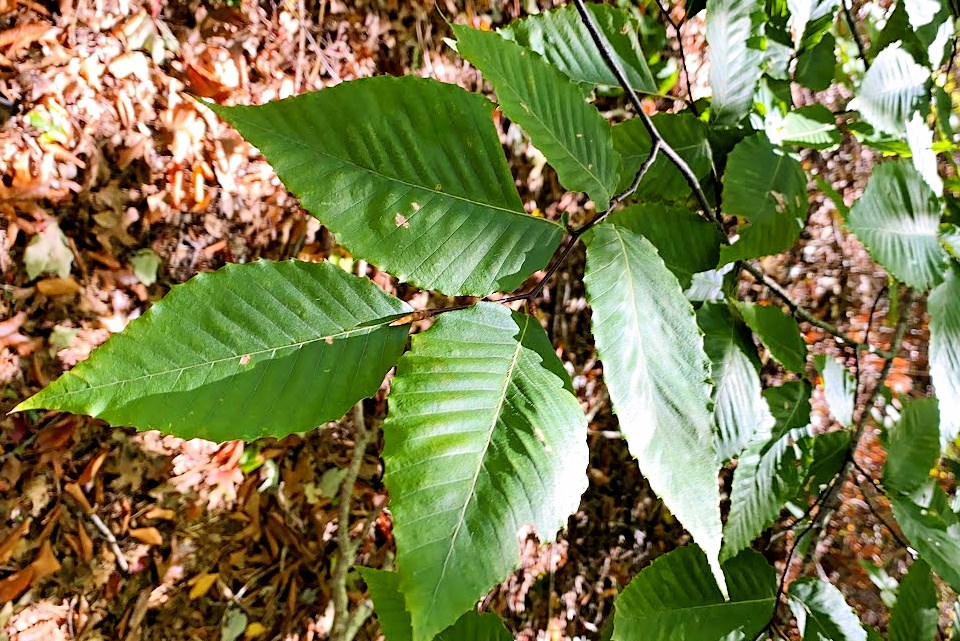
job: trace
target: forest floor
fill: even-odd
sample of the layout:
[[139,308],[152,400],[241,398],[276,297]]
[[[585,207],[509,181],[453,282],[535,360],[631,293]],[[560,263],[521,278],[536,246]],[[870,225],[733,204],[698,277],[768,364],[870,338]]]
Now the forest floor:
[[[349,258],[283,188],[265,161],[195,97],[226,103],[257,103],[375,74],[414,73],[478,89],[478,77],[446,47],[447,20],[497,26],[520,13],[520,2],[282,0],[234,7],[216,0],[61,0],[0,0],[0,259],[3,293],[0,303],[0,411],[5,412],[83,358],[177,283],[233,260]],[[321,639],[332,620],[329,578],[336,551],[336,487],[354,448],[347,428],[332,424],[302,436],[220,444],[115,428],[85,417],[31,412],[0,417],[0,639]],[[519,639],[597,638],[616,594],[651,560],[685,541],[683,531],[653,497],[618,434],[600,378],[579,276],[583,255],[575,256],[547,289],[538,313],[575,373],[575,387],[590,420],[590,487],[557,544],[540,545],[532,534],[521,542],[525,564],[482,604],[502,614]],[[862,338],[869,326],[878,346],[891,340],[884,275],[841,229],[832,203],[815,201],[802,241],[789,256],[764,260],[763,267],[815,314]],[[868,623],[883,625],[879,590],[857,558],[899,576],[906,556],[868,509],[864,488],[849,482],[838,514],[809,567],[836,581]],[[524,200],[551,217],[585,215],[583,197],[564,192],[513,128],[501,127]],[[823,170],[849,204],[859,195],[873,160],[852,143],[804,161]],[[902,395],[927,380],[923,329],[909,336],[888,382]],[[352,504],[357,522],[376,508],[383,496],[378,448],[369,448]],[[383,513],[360,550],[360,564],[389,568],[393,555],[389,512]],[[422,307],[432,301],[370,269],[377,282]],[[698,58],[702,27],[695,20],[683,28],[689,58]],[[882,462],[869,437],[857,460],[877,477]],[[821,333],[811,330],[806,339],[821,352],[840,353]],[[383,419],[386,408],[382,394],[365,405],[371,420]],[[782,560],[787,536],[770,542],[769,557]],[[351,601],[364,601],[363,583],[351,574]],[[880,368],[878,359],[862,362],[864,382]],[[379,629],[372,618],[358,638],[376,639]],[[819,430],[832,428],[822,406],[814,420]],[[767,294],[745,283],[744,295],[762,299]],[[914,326],[925,327],[922,309],[913,308]]]

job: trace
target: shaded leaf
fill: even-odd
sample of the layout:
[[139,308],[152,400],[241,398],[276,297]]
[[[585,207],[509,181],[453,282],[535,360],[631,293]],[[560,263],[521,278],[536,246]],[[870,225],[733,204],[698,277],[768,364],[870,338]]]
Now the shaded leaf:
[[807,49],[817,44],[833,24],[840,0],[787,0],[790,16],[789,24],[793,33],[795,48],[800,49]]
[[887,446],[888,453],[884,469],[884,485],[892,490],[910,494],[930,481],[930,471],[940,458],[939,419],[937,400],[933,398],[909,400],[905,402],[898,422],[889,430]]
[[837,62],[835,38],[829,33],[824,35],[822,39],[817,45],[798,56],[793,79],[798,83],[814,91],[821,91],[829,87],[832,83]]
[[73,261],[73,254],[68,244],[66,237],[55,220],[48,220],[36,235],[31,240],[25,250],[23,259],[28,279],[32,280],[45,273],[52,273],[61,278],[69,277]]
[[945,448],[960,435],[960,275],[956,266],[946,271],[944,281],[931,292],[928,299],[928,311],[930,315],[930,341],[929,350],[930,372],[940,409],[940,440],[941,448]]
[[382,76],[346,82],[328,89],[254,107],[208,105],[262,151],[288,189],[297,195],[304,207],[334,233],[353,255],[370,261],[404,281],[449,294],[486,295],[497,290],[512,290],[548,262],[563,237],[562,226],[525,214],[492,122],[493,103],[455,86],[409,76],[400,78]]
[[849,228],[863,242],[873,259],[900,281],[919,290],[925,290],[941,282],[947,256],[937,238],[942,206],[936,196],[913,166],[905,161],[894,161],[881,164],[875,167],[862,197],[853,205],[847,220]]
[[[574,81],[594,85],[618,86],[618,81],[603,59],[574,5],[568,5],[517,20],[501,31],[504,36],[538,53]],[[637,92],[656,93],[658,89],[648,67],[637,36],[639,25],[624,11],[611,6],[589,3],[587,7],[598,26],[607,49],[613,53],[625,73],[630,84]]]
[[752,106],[754,93],[761,75],[761,67],[764,58],[761,41],[763,35],[764,13],[764,3],[760,0],[707,0],[706,35],[710,50],[711,60],[709,79],[712,92],[711,113],[713,121],[723,125],[735,125],[749,112]]
[[903,495],[890,497],[894,516],[904,535],[921,556],[946,583],[956,592],[960,592],[960,523],[956,514],[949,509],[948,500],[942,489],[932,483],[930,487],[931,496],[926,506],[919,505],[910,498]]
[[409,326],[391,327],[390,322],[411,308],[384,292],[366,278],[355,277],[328,263],[260,261],[244,265],[232,264],[173,288],[166,297],[75,367],[38,394],[20,404],[16,410],[47,408],[101,417],[116,425],[133,425],[143,429],[158,429],[187,438],[204,438],[216,441],[276,436],[309,429],[342,416],[357,401],[374,393],[403,350]]
[[686,546],[663,555],[637,575],[615,601],[613,641],[717,641],[721,639],[752,639],[763,629],[773,612],[776,578],[774,570],[759,553],[748,551],[724,563],[723,568],[728,580],[730,599],[726,601],[714,582],[705,554],[695,546]]
[[477,67],[494,86],[502,111],[528,133],[534,146],[541,151],[557,172],[560,181],[568,190],[585,192],[596,204],[597,210],[605,210],[616,190],[622,161],[614,150],[611,127],[593,106],[586,102],[578,86],[540,56],[527,49],[496,34],[453,25],[459,53]]
[[366,567],[357,568],[368,588],[381,629],[387,641],[412,641],[412,626],[410,616],[405,607],[404,599],[399,587],[399,575],[395,572],[384,571]]
[[481,596],[521,564],[516,534],[524,525],[532,522],[543,540],[550,540],[578,505],[587,484],[586,421],[561,364],[537,320],[493,303],[480,303],[474,307],[441,315],[428,331],[414,336],[412,349],[400,360],[390,397],[390,408],[384,431],[385,482],[391,497],[400,584],[412,620],[414,641],[427,641],[458,619]]
[[939,613],[936,592],[928,564],[919,559],[914,561],[899,587],[896,604],[891,612],[888,631],[890,641],[933,641],[937,637]]
[[737,455],[758,432],[769,431],[773,423],[773,418],[762,395],[759,367],[755,349],[748,330],[731,314],[727,305],[719,303],[706,303],[697,311],[697,322],[704,335],[704,348],[711,361],[711,375],[714,385],[714,415],[717,426],[717,453],[720,459],[726,461]]
[[[712,163],[712,153],[707,133],[707,125],[690,114],[659,113],[650,118],[664,139],[686,162],[698,180],[702,180],[710,174]],[[623,156],[623,167],[619,189],[627,189],[643,162],[648,158],[652,145],[650,136],[640,119],[632,118],[614,126],[613,131],[615,149]],[[684,200],[690,196],[691,190],[686,180],[673,163],[660,153],[640,183],[634,198],[642,200],[660,200],[671,201]]]
[[684,298],[678,283],[648,240],[619,225],[606,223],[588,232],[585,283],[597,348],[604,367],[604,377],[623,433],[649,484],[706,553],[718,582],[722,582],[718,558],[721,534],[717,477],[720,467],[714,444],[714,428],[709,406],[709,360],[689,302]]
[[834,585],[818,579],[803,578],[792,582],[789,591],[789,606],[797,621],[797,625],[803,636],[803,641],[867,641],[867,635],[855,613],[846,602],[842,594]]
[[763,134],[756,134],[740,142],[729,156],[723,179],[723,204],[726,212],[746,219],[750,224],[740,229],[740,237],[734,244],[721,248],[721,264],[778,253],[790,248],[798,238],[806,218],[808,206],[805,174],[798,161],[773,146]]
[[807,347],[802,337],[796,320],[778,307],[753,303],[737,302],[736,307],[746,323],[770,352],[770,355],[786,369],[798,373],[803,373],[807,354]]
[[865,121],[886,133],[900,134],[904,133],[907,122],[911,114],[918,109],[922,100],[926,93],[926,84],[930,77],[930,70],[916,63],[911,56],[898,45],[894,44],[883,49],[874,59],[866,73],[856,96],[849,105],[849,109],[859,111]]
[[628,207],[613,214],[610,221],[647,238],[656,248],[667,267],[677,278],[682,288],[688,287],[694,274],[707,270],[716,265],[723,238],[716,225],[686,208],[650,203],[645,203]]

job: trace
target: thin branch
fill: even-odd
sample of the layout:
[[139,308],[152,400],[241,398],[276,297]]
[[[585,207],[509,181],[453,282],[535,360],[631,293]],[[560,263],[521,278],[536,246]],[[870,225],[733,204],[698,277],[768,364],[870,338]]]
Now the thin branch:
[[[906,549],[910,548],[909,544],[892,526],[879,512],[865,493],[864,496],[864,501],[870,511],[883,527],[887,529],[896,542],[902,547]],[[885,496],[885,492],[866,470],[853,459],[852,464],[853,468],[872,486],[874,492],[879,496]]]
[[669,5],[665,6],[661,4],[661,0],[655,0],[658,8],[666,21],[673,29],[676,35],[683,74],[685,79],[686,87],[686,98],[684,101],[695,116],[700,116],[699,112],[692,97],[692,88],[691,75],[689,71],[686,59],[686,55],[680,30],[680,25],[673,20],[670,14],[670,9]]
[[106,540],[115,556],[116,564],[123,573],[128,574],[130,570],[129,565],[123,553],[115,536],[109,528],[99,516],[94,511],[86,515],[100,532]]
[[334,609],[334,619],[329,637],[334,641],[351,641],[359,626],[351,631],[352,616],[349,610],[349,598],[347,590],[347,575],[352,566],[358,545],[350,537],[350,519],[353,494],[366,451],[376,434],[376,430],[367,428],[361,400],[354,406],[353,419],[355,434],[355,445],[349,466],[340,486],[338,513],[338,523],[336,537],[339,554],[331,578]]
[[795,317],[823,330],[835,337],[840,342],[859,351],[863,350],[888,359],[893,357],[895,353],[877,349],[865,342],[857,341],[834,325],[824,321],[814,316],[807,310],[793,300],[784,288],[758,268],[744,261],[740,267],[750,274],[759,282],[776,295],[789,309]]
[[870,65],[869,61],[867,58],[865,48],[857,30],[855,20],[853,16],[847,0],[842,0],[841,3],[845,17],[849,27],[851,34],[860,56],[863,61],[865,69],[869,69]]

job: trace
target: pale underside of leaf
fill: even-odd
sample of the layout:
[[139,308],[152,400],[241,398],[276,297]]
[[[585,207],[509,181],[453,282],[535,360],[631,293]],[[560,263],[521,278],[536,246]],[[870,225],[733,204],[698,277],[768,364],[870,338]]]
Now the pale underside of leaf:
[[713,120],[722,125],[735,125],[751,110],[755,89],[760,78],[763,53],[756,44],[762,34],[762,22],[758,17],[764,12],[764,3],[759,0],[707,0],[706,34],[711,58],[709,80],[712,92],[711,108]]
[[911,115],[918,107],[926,92],[925,85],[930,77],[930,71],[914,61],[911,55],[896,43],[887,47],[877,55],[866,73],[855,98],[851,101],[849,108],[859,111],[865,120],[879,130],[894,134],[902,134]]
[[901,282],[920,290],[926,290],[942,281],[947,256],[937,237],[942,207],[936,196],[911,163],[904,161],[882,163],[874,169],[863,195],[852,207],[848,217],[848,225],[870,252],[871,257]]
[[790,597],[789,604],[805,641],[867,641],[867,634],[856,615],[844,599],[843,595],[836,586],[818,579],[802,578],[791,584],[789,591]]
[[550,540],[578,505],[580,495],[586,488],[586,420],[574,396],[565,385],[565,373],[538,321],[492,303],[481,303],[471,308],[442,315],[431,329],[414,337],[413,348],[400,362],[390,398],[390,412],[384,425],[386,482],[391,497],[401,586],[413,623],[414,641],[427,641],[449,625],[520,563],[517,533],[524,525],[533,524],[543,540]]
[[263,153],[288,189],[298,196],[306,209],[328,227],[355,256],[365,258],[404,281],[450,294],[483,296],[497,290],[513,290],[548,261],[564,235],[561,225],[525,214],[492,122],[493,103],[455,86],[419,78],[382,76],[346,82],[328,89],[256,107],[211,107]]
[[943,450],[960,435],[960,275],[957,268],[953,267],[946,272],[944,282],[935,288],[931,293],[928,300],[928,307],[930,315],[930,338],[929,355],[931,376],[940,407],[940,442]]
[[409,327],[390,327],[390,322],[411,308],[385,293],[367,279],[352,276],[328,263],[262,262],[227,266],[215,273],[202,274],[173,290],[121,334],[115,335],[89,358],[37,395],[23,402],[17,409],[52,408],[101,417],[114,423],[219,441],[304,431],[340,416],[358,400],[374,392],[403,349]]
[[717,478],[719,464],[714,444],[714,423],[709,408],[709,363],[691,306],[682,293],[678,283],[648,240],[618,225],[607,223],[592,230],[588,236],[586,282],[598,352],[604,366],[604,376],[622,432],[651,486],[706,553],[717,580],[724,585],[718,563],[721,533]]

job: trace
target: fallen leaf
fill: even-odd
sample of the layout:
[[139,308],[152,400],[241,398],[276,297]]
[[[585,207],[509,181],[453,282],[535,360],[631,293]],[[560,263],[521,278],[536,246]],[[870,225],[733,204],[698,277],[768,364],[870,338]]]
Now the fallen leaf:
[[6,563],[12,556],[17,546],[22,539],[29,531],[32,520],[27,518],[11,531],[0,543],[0,564]]
[[9,602],[17,598],[30,587],[33,577],[33,569],[29,566],[9,576],[0,581],[0,604]]
[[69,276],[73,261],[73,256],[65,236],[60,229],[56,221],[50,220],[44,227],[30,242],[24,253],[24,262],[29,280],[33,280],[42,273],[53,273],[62,278]]
[[34,581],[60,570],[61,565],[54,554],[49,540],[43,542],[40,550],[36,557],[29,567],[33,570],[33,575],[32,580]]
[[156,283],[158,270],[161,261],[158,255],[152,249],[144,249],[135,253],[130,260],[136,278],[144,285],[148,287]]
[[82,289],[78,282],[71,277],[64,278],[56,277],[39,280],[36,285],[38,290],[43,294],[49,297],[62,296],[70,296],[78,294]]
[[144,528],[133,528],[129,530],[129,535],[133,538],[148,545],[158,546],[163,544],[163,538],[159,531],[154,527],[146,527]]
[[217,573],[202,573],[190,580],[191,588],[188,596],[190,600],[195,600],[200,598],[206,594],[212,587],[220,575]]

